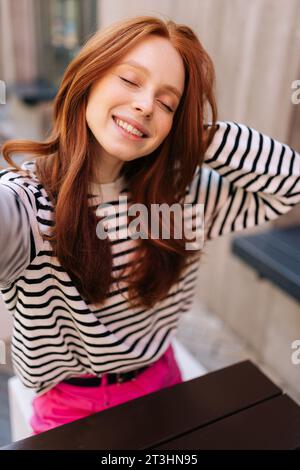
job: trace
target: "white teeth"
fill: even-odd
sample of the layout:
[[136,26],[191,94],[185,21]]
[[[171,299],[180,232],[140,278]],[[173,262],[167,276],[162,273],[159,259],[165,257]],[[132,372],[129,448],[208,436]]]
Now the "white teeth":
[[119,119],[115,118],[116,122],[119,126],[123,128],[130,133],[131,133],[138,136],[143,136],[143,135],[139,130],[135,128],[131,125]]

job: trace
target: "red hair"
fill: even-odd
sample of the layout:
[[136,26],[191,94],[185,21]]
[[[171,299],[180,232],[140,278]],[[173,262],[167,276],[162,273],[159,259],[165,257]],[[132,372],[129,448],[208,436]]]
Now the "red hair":
[[[105,302],[112,281],[112,256],[109,238],[101,241],[96,234],[96,226],[99,220],[88,203],[88,183],[92,180],[93,164],[91,152],[92,135],[87,125],[85,115],[88,94],[91,87],[98,80],[127,53],[141,41],[152,34],[168,39],[183,59],[185,71],[185,86],[179,105],[175,113],[171,131],[161,145],[149,155],[123,164],[121,172],[126,179],[133,203],[144,203],[149,210],[152,204],[171,204],[183,201],[186,189],[191,182],[198,166],[202,165],[205,151],[212,139],[216,127],[217,111],[214,93],[215,73],[212,61],[192,30],[187,26],[149,16],[140,16],[119,21],[97,32],[89,39],[66,69],[54,103],[54,121],[50,136],[43,142],[20,140],[7,141],[1,149],[5,160],[17,170],[21,169],[9,158],[12,153],[29,153],[36,156],[36,174],[54,204],[54,226],[51,235],[44,235],[52,244],[54,254],[71,277],[83,298],[92,303]],[[165,296],[173,284],[177,282],[184,268],[197,252],[185,248],[185,238],[155,239],[139,239],[139,246],[135,253],[135,262],[142,261],[138,269],[132,269],[128,275],[128,288],[129,300],[135,305],[150,307]],[[209,110],[211,114],[209,129],[205,124],[206,114]]]

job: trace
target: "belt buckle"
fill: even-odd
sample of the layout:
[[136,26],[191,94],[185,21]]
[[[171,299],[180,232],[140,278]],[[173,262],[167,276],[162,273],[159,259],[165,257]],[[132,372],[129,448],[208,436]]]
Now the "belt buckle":
[[124,380],[122,376],[122,373],[116,373],[116,377],[117,385],[121,385],[119,384],[123,383]]
[[[123,374],[125,373],[116,373],[116,381],[118,385],[119,385],[124,382],[124,379]],[[136,380],[136,378],[138,374],[138,370],[134,370],[132,371],[134,375],[131,380],[132,381]]]

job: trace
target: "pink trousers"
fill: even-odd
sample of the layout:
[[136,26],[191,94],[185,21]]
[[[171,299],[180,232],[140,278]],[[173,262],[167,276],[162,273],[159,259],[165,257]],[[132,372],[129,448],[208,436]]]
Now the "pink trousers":
[[[47,392],[40,396],[35,397],[32,402],[33,408],[33,413],[30,422],[34,435],[41,433],[56,427],[85,417],[150,393],[182,382],[181,374],[175,358],[171,344],[166,352],[155,362],[133,380],[117,384],[107,384],[107,374],[102,375],[103,379],[101,385],[94,387],[86,387],[67,384],[61,382]],[[83,375],[84,378],[92,375]]]

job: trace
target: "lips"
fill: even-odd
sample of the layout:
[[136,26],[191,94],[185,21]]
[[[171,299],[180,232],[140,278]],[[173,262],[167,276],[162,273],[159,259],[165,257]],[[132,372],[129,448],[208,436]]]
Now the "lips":
[[120,116],[116,115],[114,115],[112,116],[114,120],[118,119],[123,121],[131,125],[141,132],[143,133],[143,135],[142,137],[144,138],[149,136],[149,134],[145,128],[140,124],[130,118]]

